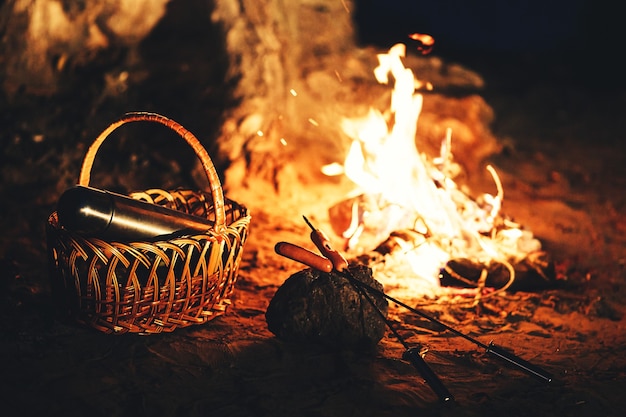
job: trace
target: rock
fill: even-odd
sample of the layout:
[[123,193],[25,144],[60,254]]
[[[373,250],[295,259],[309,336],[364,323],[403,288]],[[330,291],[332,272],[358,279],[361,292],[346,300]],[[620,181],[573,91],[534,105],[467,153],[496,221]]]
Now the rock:
[[[358,294],[346,278],[334,272],[326,273],[311,269],[305,269],[290,276],[277,291],[271,301],[266,312],[266,320],[270,331],[284,341],[319,343],[336,347],[344,347],[357,349],[372,347],[382,339],[386,330],[386,323],[373,308],[366,298]],[[371,269],[364,266],[351,266],[350,271],[361,281],[382,291],[382,285],[373,279]],[[388,309],[387,301],[383,297],[370,294],[371,298],[386,317]]]

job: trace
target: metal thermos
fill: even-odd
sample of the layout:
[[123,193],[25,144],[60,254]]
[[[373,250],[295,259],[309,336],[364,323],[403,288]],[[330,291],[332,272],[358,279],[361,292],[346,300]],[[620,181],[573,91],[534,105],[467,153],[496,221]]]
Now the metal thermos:
[[211,222],[203,218],[118,194],[90,187],[76,186],[65,191],[61,196],[58,202],[57,211],[60,225],[68,230],[87,237],[95,237],[107,240],[125,241],[150,239],[164,235],[181,234],[197,232],[202,233],[213,227]]

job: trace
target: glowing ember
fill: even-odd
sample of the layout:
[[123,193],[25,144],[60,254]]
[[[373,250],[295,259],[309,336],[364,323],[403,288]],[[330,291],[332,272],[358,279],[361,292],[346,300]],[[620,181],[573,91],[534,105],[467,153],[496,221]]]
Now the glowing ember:
[[424,55],[425,55],[431,52],[435,42],[433,36],[426,34],[414,33],[409,35],[410,39],[420,42],[420,45],[416,48]]
[[349,251],[356,254],[368,252],[385,241],[392,240],[397,249],[378,264],[371,265],[377,278],[389,287],[403,287],[403,295],[435,295],[440,292],[439,272],[450,259],[467,259],[485,266],[495,262],[504,264],[511,275],[510,282],[514,279],[514,270],[511,264],[540,249],[540,243],[527,231],[522,231],[517,224],[506,221],[500,214],[503,192],[498,176],[492,167],[487,168],[496,182],[497,195],[484,194],[475,202],[452,181],[461,169],[453,160],[452,145],[452,131],[448,129],[438,157],[431,160],[419,153],[415,143],[417,123],[422,106],[423,96],[415,91],[425,84],[416,79],[412,71],[402,65],[407,47],[398,43],[385,54],[378,55],[379,65],[374,71],[375,78],[384,85],[394,80],[389,115],[386,119],[381,111],[372,108],[365,118],[343,120],[342,128],[353,140],[343,165],[333,164],[322,168],[326,175],[345,175],[358,186],[345,200],[350,206],[350,222],[342,233]]

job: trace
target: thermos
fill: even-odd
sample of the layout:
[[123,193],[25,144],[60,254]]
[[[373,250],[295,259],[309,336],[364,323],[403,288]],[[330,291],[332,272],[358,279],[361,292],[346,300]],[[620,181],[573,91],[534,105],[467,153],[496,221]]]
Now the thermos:
[[58,200],[57,211],[60,225],[68,230],[87,237],[95,237],[107,240],[127,241],[152,239],[159,236],[176,234],[203,233],[214,226],[211,222],[203,218],[143,201],[119,194],[86,186],[75,186],[65,191]]

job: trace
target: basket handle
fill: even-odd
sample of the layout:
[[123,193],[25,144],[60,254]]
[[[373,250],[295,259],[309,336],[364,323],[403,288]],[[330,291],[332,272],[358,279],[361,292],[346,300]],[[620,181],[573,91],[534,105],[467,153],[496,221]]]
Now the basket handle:
[[111,124],[97,137],[88,150],[83,161],[79,178],[79,185],[84,186],[89,185],[92,166],[97,152],[104,141],[112,132],[122,125],[130,122],[143,121],[154,122],[159,123],[171,129],[177,133],[191,146],[200,160],[207,175],[215,211],[215,223],[214,228],[216,232],[220,233],[225,226],[225,215],[224,198],[220,180],[213,163],[207,151],[193,134],[181,125],[175,121],[159,114],[147,112],[129,112],[116,121]]

